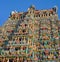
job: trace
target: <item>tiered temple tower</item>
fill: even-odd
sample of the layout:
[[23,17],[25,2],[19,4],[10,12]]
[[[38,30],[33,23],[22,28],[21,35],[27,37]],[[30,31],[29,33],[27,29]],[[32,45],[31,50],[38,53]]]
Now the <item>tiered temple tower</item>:
[[9,58],[13,60],[16,59],[17,61],[17,59],[23,62],[23,60],[27,60],[31,61],[29,60],[41,61],[48,60],[46,61],[52,60],[56,60],[56,61],[58,60],[59,62],[60,52],[60,21],[58,20],[58,16],[56,7],[52,8],[48,10],[36,10],[34,6],[35,5],[33,5],[29,7],[27,12],[20,12],[12,11],[10,15],[10,16],[7,21],[3,26],[4,27],[0,28],[0,34],[1,32],[0,37],[0,60],[4,60],[2,58],[8,59]]

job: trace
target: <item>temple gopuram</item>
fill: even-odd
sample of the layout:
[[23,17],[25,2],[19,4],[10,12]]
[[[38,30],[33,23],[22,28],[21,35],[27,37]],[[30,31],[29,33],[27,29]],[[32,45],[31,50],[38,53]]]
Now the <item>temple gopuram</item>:
[[26,12],[22,12],[12,11],[10,14],[10,15],[5,23],[1,28],[0,26],[0,62],[60,62],[60,21],[58,17],[57,8],[58,7],[49,8],[51,9],[36,10],[35,6],[33,5],[31,5]]

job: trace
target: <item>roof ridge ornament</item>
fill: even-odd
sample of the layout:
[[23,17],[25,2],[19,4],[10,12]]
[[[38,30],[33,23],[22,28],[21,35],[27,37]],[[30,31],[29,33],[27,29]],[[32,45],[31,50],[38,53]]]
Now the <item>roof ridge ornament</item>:
[[52,9],[57,13],[58,9],[57,5],[56,7],[55,5]]
[[30,8],[35,9],[35,6],[33,5],[31,5]]

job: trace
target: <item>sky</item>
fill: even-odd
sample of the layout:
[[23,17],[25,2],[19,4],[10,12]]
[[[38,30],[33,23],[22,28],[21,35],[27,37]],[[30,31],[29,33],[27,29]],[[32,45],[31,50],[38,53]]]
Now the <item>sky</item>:
[[37,10],[45,9],[49,9],[54,7],[55,6],[59,7],[58,8],[58,15],[60,20],[60,0],[0,0],[0,26],[2,26],[7,20],[11,12],[12,11],[17,10],[15,11],[23,12],[27,11],[28,8],[32,5],[34,5],[35,6]]

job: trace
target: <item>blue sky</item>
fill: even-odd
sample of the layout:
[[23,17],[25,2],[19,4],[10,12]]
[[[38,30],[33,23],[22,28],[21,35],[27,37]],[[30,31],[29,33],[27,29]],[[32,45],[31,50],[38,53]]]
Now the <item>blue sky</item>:
[[18,11],[22,11],[20,12],[25,11],[23,12],[27,11],[28,7],[33,4],[34,6],[35,4],[36,9],[48,9],[53,7],[56,6],[58,7],[58,15],[60,20],[60,0],[0,0],[0,26],[1,26],[5,23],[9,16],[10,12],[14,10]]

